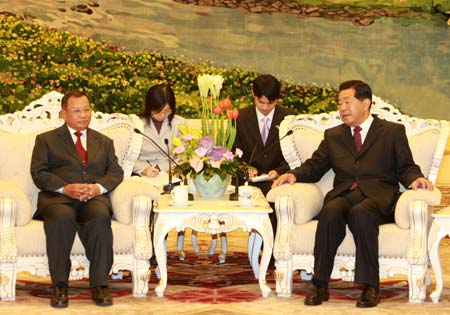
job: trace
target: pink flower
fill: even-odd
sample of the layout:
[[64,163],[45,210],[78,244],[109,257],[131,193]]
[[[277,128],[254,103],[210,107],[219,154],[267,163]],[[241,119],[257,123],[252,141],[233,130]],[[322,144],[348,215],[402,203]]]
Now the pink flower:
[[238,157],[241,158],[243,156],[243,152],[240,148],[236,148],[235,152]]
[[226,159],[231,161],[232,159],[233,161],[234,156],[232,152],[228,151],[227,152],[223,154],[223,157]]
[[207,149],[203,147],[200,147],[196,149],[195,152],[196,153],[199,158],[200,156],[200,158],[205,156],[205,155],[208,151]]
[[184,146],[180,146],[176,148],[175,151],[176,154],[179,154],[185,151],[185,147]]
[[215,168],[220,169],[221,163],[222,163],[222,159],[216,161],[214,160],[212,160],[210,161],[211,167]]
[[198,173],[203,169],[203,160],[197,157],[194,157],[189,160],[189,162],[191,167]]
[[190,140],[194,139],[193,138],[193,136],[192,135],[188,133],[189,134],[184,135],[184,139],[189,141]]

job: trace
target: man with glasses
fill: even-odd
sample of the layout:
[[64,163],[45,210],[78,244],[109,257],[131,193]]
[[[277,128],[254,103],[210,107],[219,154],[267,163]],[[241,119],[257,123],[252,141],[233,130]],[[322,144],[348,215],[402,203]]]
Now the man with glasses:
[[90,263],[89,270],[89,278],[93,301],[100,306],[112,306],[112,300],[108,287],[108,279],[113,260],[111,220],[111,203],[107,193],[114,189],[123,179],[123,171],[118,163],[112,140],[98,132],[88,128],[91,118],[91,107],[89,97],[82,92],[72,91],[65,94],[62,100],[61,116],[65,122],[63,126],[37,136],[31,160],[31,174],[34,182],[40,190],[35,218],[44,220],[44,228],[46,236],[46,244],[50,274],[53,286],[53,291],[50,303],[52,307],[63,308],[68,306],[68,281],[71,268],[70,254],[77,231]]

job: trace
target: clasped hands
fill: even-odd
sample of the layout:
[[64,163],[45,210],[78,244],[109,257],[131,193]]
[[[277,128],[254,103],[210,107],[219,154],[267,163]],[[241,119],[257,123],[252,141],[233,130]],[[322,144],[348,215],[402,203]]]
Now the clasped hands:
[[75,199],[86,202],[93,198],[100,195],[101,193],[100,189],[97,184],[77,183],[72,183],[74,184],[69,184],[65,186],[64,185],[63,192],[64,194],[74,199]]

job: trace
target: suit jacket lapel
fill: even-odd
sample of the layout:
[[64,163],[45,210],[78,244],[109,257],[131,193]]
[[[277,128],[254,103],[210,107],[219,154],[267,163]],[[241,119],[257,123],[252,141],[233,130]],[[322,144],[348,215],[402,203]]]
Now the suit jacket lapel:
[[374,120],[368,131],[368,132],[362,146],[361,150],[358,155],[361,155],[365,153],[373,144],[376,140],[383,129],[383,120],[379,119],[378,117],[374,116]]
[[352,154],[356,156],[358,154],[351,131],[351,128],[347,126],[344,124],[342,124],[341,127],[341,132],[342,140],[344,145]]
[[67,126],[64,123],[64,125],[58,128],[58,135],[61,139],[61,143],[63,144],[63,147],[67,148],[68,153],[71,155],[81,163],[82,163],[81,158],[77,150],[73,141],[73,139]]
[[89,165],[89,161],[93,161],[95,159],[94,158],[98,152],[98,148],[100,147],[98,141],[98,137],[92,132],[90,128],[88,128],[87,131],[87,149],[88,156],[87,160]]
[[[259,146],[263,147],[262,142],[261,134],[260,133],[259,126],[256,113],[256,108],[254,105],[251,111],[249,111],[249,114],[247,118],[248,126],[250,127],[249,129],[252,134],[252,138],[257,140],[256,145]],[[254,126],[253,128],[250,126]]]
[[276,128],[276,127],[282,119],[282,114],[277,106],[275,106],[273,118],[270,125],[269,132],[266,142],[266,144],[270,144],[274,142],[272,141],[278,141],[278,139],[274,139],[278,137],[278,131]]

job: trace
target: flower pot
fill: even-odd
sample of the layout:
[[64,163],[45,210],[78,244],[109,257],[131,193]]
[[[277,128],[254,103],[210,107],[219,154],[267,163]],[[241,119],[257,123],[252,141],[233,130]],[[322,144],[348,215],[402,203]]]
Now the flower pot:
[[208,181],[203,177],[203,173],[198,174],[193,180],[196,190],[199,195],[204,198],[220,198],[225,192],[229,183],[230,176],[228,174],[224,181],[221,179],[219,175],[215,175],[208,180]]

